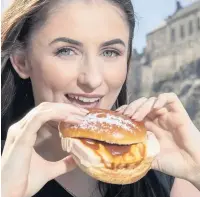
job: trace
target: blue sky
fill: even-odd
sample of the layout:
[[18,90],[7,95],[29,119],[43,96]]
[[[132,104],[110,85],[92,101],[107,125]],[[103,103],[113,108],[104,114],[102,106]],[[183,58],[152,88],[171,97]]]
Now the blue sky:
[[[146,42],[146,34],[159,25],[166,17],[170,15],[175,11],[176,7],[176,0],[132,0],[137,18],[135,33],[134,42],[133,41],[134,47],[139,51],[137,52],[141,52]],[[195,0],[181,0],[181,2],[183,6],[187,6],[193,2],[195,2]]]
[[[135,48],[140,52],[142,51],[146,44],[146,34],[148,33],[160,24],[166,17],[170,15],[175,11],[176,5],[176,0],[132,0],[137,18],[134,41],[133,43]],[[180,0],[183,6],[186,6],[195,1],[200,1],[198,0]],[[2,5],[3,3],[2,9],[8,5],[11,0],[1,0]]]

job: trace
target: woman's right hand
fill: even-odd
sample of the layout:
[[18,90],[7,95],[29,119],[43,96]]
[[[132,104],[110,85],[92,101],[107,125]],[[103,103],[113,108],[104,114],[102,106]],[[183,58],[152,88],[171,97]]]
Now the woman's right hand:
[[55,162],[51,162],[44,160],[41,156],[37,154],[33,147],[34,147],[36,140],[38,131],[43,124],[51,120],[58,121],[64,120],[68,123],[75,124],[79,124],[88,111],[84,109],[79,108],[69,104],[57,103],[50,103],[46,102],[39,105],[33,109],[22,119],[18,122],[12,125],[9,129],[7,138],[2,156],[1,167],[2,193],[2,197],[31,197],[41,189],[48,181],[53,179],[60,175],[70,171],[76,167],[75,163],[71,156],[67,156],[67,157],[59,161]]

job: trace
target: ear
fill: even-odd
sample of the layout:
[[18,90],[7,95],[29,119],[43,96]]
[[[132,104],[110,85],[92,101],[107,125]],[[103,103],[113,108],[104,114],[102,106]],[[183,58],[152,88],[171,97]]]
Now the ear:
[[26,79],[30,77],[30,68],[26,59],[25,52],[21,50],[17,49],[17,50],[13,52],[10,56],[10,60],[12,64],[13,67],[18,74],[22,79]]

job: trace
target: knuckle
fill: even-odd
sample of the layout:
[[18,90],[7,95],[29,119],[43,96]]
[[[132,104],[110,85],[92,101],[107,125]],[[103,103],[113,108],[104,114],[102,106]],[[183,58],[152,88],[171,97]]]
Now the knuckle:
[[173,92],[171,92],[168,94],[174,98],[178,98],[177,94]]
[[33,120],[34,119],[35,120],[39,120],[41,117],[42,111],[37,110],[36,109],[33,113],[31,118],[29,118]]
[[45,109],[41,109],[40,106],[39,106],[35,107],[35,108],[31,110],[31,113],[30,111],[28,115],[27,113],[26,121],[28,124],[32,122],[39,122],[37,121],[41,122],[43,118],[44,115],[43,115],[45,111]]
[[136,103],[138,102],[134,101],[127,106],[125,107],[133,107],[135,104]]
[[36,107],[32,110],[32,118],[38,120],[40,120],[43,116],[44,112],[48,110],[49,112],[54,110],[52,110],[52,107],[50,102],[43,102],[41,103]]
[[161,97],[165,96],[166,94],[167,93],[162,93],[158,95],[158,98]]
[[149,100],[152,100],[150,101],[155,100],[158,98],[154,97],[150,97]]
[[8,129],[8,133],[11,133],[16,130],[16,124],[11,125]]
[[138,103],[143,102],[147,100],[147,98],[146,97],[142,97],[132,102],[130,105],[133,106],[136,104],[140,104]]
[[44,110],[35,110],[34,113],[33,112],[31,119],[30,117],[30,121],[41,122],[43,122],[44,116]]
[[147,100],[147,98],[145,97],[141,97],[140,101],[141,100]]
[[162,93],[158,95],[158,98],[159,100],[165,98],[166,97],[168,93]]
[[8,136],[14,136],[18,131],[19,133],[20,127],[18,123],[17,123],[15,123],[9,127],[8,130]]
[[50,104],[49,102],[44,102],[40,103],[37,107],[39,110],[43,110],[48,108]]

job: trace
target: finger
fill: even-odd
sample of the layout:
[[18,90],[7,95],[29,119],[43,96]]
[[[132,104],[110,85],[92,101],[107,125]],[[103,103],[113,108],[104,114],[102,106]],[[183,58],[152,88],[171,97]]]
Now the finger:
[[144,122],[145,126],[148,131],[150,131],[155,134],[155,135],[157,139],[161,139],[163,136],[164,135],[163,130],[158,127],[155,123],[150,120],[149,120],[146,118]]
[[[21,125],[20,121],[14,125],[16,126],[12,127],[12,130],[17,130],[11,132],[15,132],[18,137],[18,139],[25,141],[24,142],[29,139],[32,143],[31,135],[38,133],[37,132],[43,124],[51,120],[59,121],[64,120],[67,122],[75,124],[79,124],[82,120],[84,118],[83,113],[82,111],[81,111],[77,108],[73,106],[59,103],[47,103],[39,106],[30,111],[25,117],[22,124]],[[24,125],[23,126],[23,127],[20,126]],[[20,130],[21,132],[18,131]]]
[[165,106],[169,108],[171,110],[176,111],[180,111],[181,108],[183,110],[184,108],[181,102],[178,98],[176,94],[174,93],[164,93],[159,95],[157,101],[155,103],[153,108],[155,109],[159,109]]
[[3,158],[5,153],[6,154],[13,143],[14,141],[14,136],[11,136],[7,137],[7,138],[4,145],[2,155]]
[[[20,122],[20,123],[22,127],[25,123],[39,112],[47,112],[51,113],[52,111],[59,110],[67,114],[66,115],[67,117],[70,112],[74,114],[74,115],[85,116],[89,111],[85,109],[77,107],[73,105],[62,103],[57,103],[43,102],[29,112]],[[63,114],[62,115],[63,117]]]
[[115,111],[119,113],[123,113],[124,111],[127,107],[127,105],[122,105],[122,106],[115,110]]
[[77,167],[77,166],[74,160],[71,155],[70,155],[65,158],[61,160],[56,162],[52,162],[50,163],[49,174],[49,178],[50,180],[55,178],[61,175],[71,171]]
[[83,118],[85,117],[76,115],[73,115],[69,116],[64,120],[63,121],[70,124],[79,124],[85,119]]
[[148,99],[144,104],[140,106],[132,117],[134,119],[138,121],[140,121],[144,119],[151,111],[155,102],[156,98],[154,97],[152,97]]
[[129,105],[128,106],[124,112],[124,114],[130,117],[133,116],[133,115],[138,108],[146,102],[147,98],[143,97],[139,99],[134,101]]
[[[76,114],[86,114],[90,112],[87,110],[87,109],[75,106],[75,105],[63,103],[54,103],[56,104],[65,106],[66,109],[66,106],[68,110],[72,111]],[[50,104],[52,104],[51,102]]]
[[163,108],[154,110],[146,116],[152,120],[152,121],[159,117],[163,116],[168,113],[168,111],[165,107]]
[[54,121],[63,121],[67,123],[74,124],[80,124],[83,119],[85,119],[81,116],[75,115],[74,114],[69,112],[66,114],[67,113],[61,110],[63,109],[56,109],[58,110],[41,111],[36,115],[34,115],[28,119],[23,129],[24,131],[24,135],[25,133],[30,134],[32,134],[37,132],[43,124],[51,120]]

